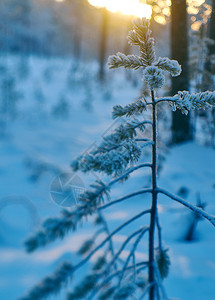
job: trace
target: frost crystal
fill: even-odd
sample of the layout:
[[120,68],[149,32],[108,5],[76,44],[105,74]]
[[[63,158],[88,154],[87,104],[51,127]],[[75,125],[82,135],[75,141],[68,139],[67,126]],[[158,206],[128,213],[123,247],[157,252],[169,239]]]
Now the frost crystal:
[[109,59],[108,64],[110,69],[115,69],[121,67],[127,68],[130,69],[138,69],[141,67],[146,67],[146,64],[141,57],[133,55],[125,55],[122,53],[118,52],[117,55],[113,55],[109,57]]
[[144,71],[144,78],[146,82],[147,82],[151,89],[158,88],[162,87],[164,83],[164,77],[162,71],[157,68],[158,67],[152,66],[148,66]]
[[170,73],[171,75],[171,76],[175,77],[179,75],[180,75],[181,71],[182,71],[181,67],[177,61],[175,60],[170,60],[169,58],[165,57],[163,58],[159,57],[158,62],[154,65],[156,66],[160,69],[161,69]]

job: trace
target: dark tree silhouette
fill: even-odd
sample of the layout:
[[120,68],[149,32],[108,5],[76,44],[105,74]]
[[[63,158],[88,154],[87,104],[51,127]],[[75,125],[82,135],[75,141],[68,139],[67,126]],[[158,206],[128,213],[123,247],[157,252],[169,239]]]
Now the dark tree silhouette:
[[106,8],[103,8],[102,11],[102,19],[101,34],[100,41],[99,58],[100,67],[99,76],[100,80],[102,81],[104,80],[105,72],[105,61],[107,45],[108,26],[108,12]]
[[212,9],[211,16],[209,21],[208,30],[208,36],[212,41],[213,39],[214,43],[209,43],[208,46],[208,54],[207,58],[205,65],[206,77],[204,81],[205,85],[204,89],[206,90],[207,89],[209,90],[214,89],[213,82],[213,78],[210,76],[214,73],[213,66],[213,65],[211,61],[211,58],[214,54],[215,56],[215,0],[213,0],[212,3]]
[[[172,0],[171,9],[171,57],[179,61],[182,67],[182,73],[180,78],[172,78],[172,89],[171,93],[172,95],[176,94],[179,90],[189,90],[189,83],[188,60],[188,37],[187,14],[187,7],[186,0]],[[192,127],[190,121],[190,116],[183,115],[180,111],[176,111],[172,116],[172,143],[179,143],[187,141],[192,139]]]

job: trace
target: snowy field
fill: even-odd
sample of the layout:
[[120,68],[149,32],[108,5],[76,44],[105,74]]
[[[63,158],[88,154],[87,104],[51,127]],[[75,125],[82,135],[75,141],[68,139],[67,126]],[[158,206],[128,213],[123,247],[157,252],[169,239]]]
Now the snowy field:
[[[57,216],[62,208],[52,200],[50,193],[52,181],[61,173],[71,173],[70,166],[72,159],[85,151],[104,134],[112,128],[111,109],[114,104],[124,104],[130,102],[139,96],[140,82],[128,83],[124,71],[117,76],[115,72],[109,73],[108,85],[100,86],[96,77],[97,68],[94,64],[82,66],[78,69],[76,65],[70,61],[53,59],[48,61],[40,58],[17,58],[9,56],[1,58],[0,65],[5,79],[9,78],[14,82],[8,93],[18,96],[11,115],[9,112],[2,117],[2,123],[0,149],[0,179],[1,185],[0,196],[0,300],[16,300],[42,278],[50,273],[66,258],[76,263],[80,258],[75,254],[84,239],[92,233],[92,225],[84,226],[77,232],[70,234],[67,238],[30,255],[25,253],[23,243],[27,236],[34,232],[44,218],[48,216]],[[206,221],[198,222],[196,240],[192,242],[184,242],[192,214],[176,203],[160,197],[159,206],[165,244],[169,249],[171,260],[170,275],[164,283],[169,296],[180,300],[215,300],[215,229]],[[207,203],[206,210],[215,215],[215,150],[194,142],[171,148],[165,155],[165,161],[159,176],[159,185],[195,204],[198,198]],[[141,196],[110,209],[106,215],[112,229],[121,221],[126,219],[148,205],[150,200],[149,196]],[[118,185],[112,191],[113,199],[123,194],[145,187],[149,184],[149,178],[138,170],[124,186]],[[147,244],[144,240],[137,254],[140,259],[147,257]],[[115,238],[116,248],[129,232],[124,231]],[[85,186],[94,178],[78,174]],[[50,299],[64,299],[64,292],[61,295]],[[143,219],[131,226],[142,225]]]

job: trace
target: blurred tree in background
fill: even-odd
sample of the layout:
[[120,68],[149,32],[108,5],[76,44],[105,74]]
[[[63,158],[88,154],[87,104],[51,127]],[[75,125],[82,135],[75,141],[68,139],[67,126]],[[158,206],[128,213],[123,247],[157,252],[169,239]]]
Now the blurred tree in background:
[[[187,7],[186,0],[172,0],[171,9],[171,57],[179,61],[182,66],[182,74],[179,79],[172,78],[172,85],[171,94],[173,95],[180,90],[189,90],[189,77],[188,56],[189,58],[188,49],[188,24]],[[180,111],[176,111],[176,113],[172,114],[172,142],[175,143],[185,142],[186,141],[192,139],[192,129],[190,121],[190,116],[183,115]]]
[[211,83],[213,83],[213,79],[211,78],[211,74],[215,74],[214,65],[212,61],[215,55],[215,0],[213,0],[212,3],[212,8],[211,15],[208,26],[208,36],[211,41],[208,45],[208,54],[205,66],[205,68],[208,73],[207,79],[205,83],[206,83],[205,90],[208,89],[213,89],[213,87]]

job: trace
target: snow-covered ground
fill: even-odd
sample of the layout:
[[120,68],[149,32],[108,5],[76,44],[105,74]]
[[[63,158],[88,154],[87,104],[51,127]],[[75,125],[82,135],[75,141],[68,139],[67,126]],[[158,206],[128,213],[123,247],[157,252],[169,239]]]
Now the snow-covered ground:
[[[69,166],[74,157],[85,151],[115,124],[111,119],[111,107],[117,103],[127,103],[139,96],[139,87],[126,81],[124,71],[117,76],[112,71],[108,85],[101,87],[97,82],[95,65],[83,66],[77,71],[73,62],[55,59],[47,61],[35,57],[26,61],[8,56],[6,62],[7,70],[5,75],[15,78],[15,89],[20,92],[21,97],[17,101],[17,116],[12,122],[9,115],[3,119],[6,124],[0,143],[0,186],[0,300],[15,300],[46,275],[51,273],[63,259],[70,259],[74,262],[80,259],[75,253],[83,241],[92,231],[92,227],[85,226],[65,239],[29,255],[24,252],[23,242],[27,236],[38,228],[41,220],[48,216],[57,216],[61,209],[53,200],[50,194],[51,185],[55,177],[64,172],[72,173]],[[169,296],[183,300],[215,300],[215,229],[206,221],[199,222],[197,229],[197,240],[187,243],[183,239],[189,226],[190,212],[176,203],[160,197],[159,206],[165,244],[169,249],[171,260],[171,267],[169,277],[164,283]],[[206,210],[215,214],[215,150],[195,143],[188,143],[171,149],[166,155],[166,159],[160,174],[159,185],[173,193],[182,195],[195,204],[199,196],[207,205]],[[107,211],[106,216],[112,228],[149,204],[150,198],[146,196],[135,198]],[[143,177],[141,171],[137,171],[124,186],[119,185],[114,188],[112,193],[113,199],[148,184],[148,176]],[[143,241],[142,248],[138,250],[138,258],[145,258],[147,253],[147,243]],[[129,232],[125,230],[115,237],[116,248]],[[85,186],[89,185],[90,179],[78,173]],[[52,299],[64,299],[63,294]],[[132,226],[142,225],[143,219]]]

